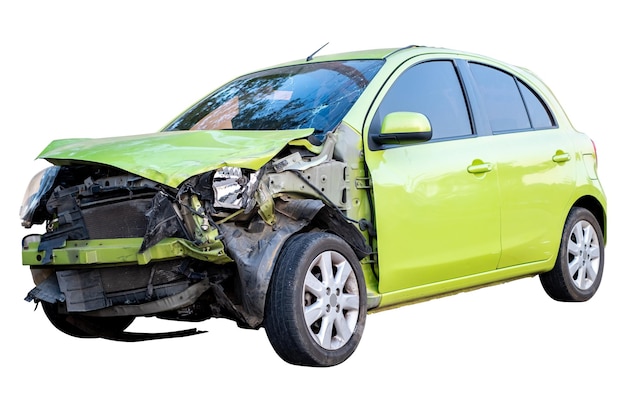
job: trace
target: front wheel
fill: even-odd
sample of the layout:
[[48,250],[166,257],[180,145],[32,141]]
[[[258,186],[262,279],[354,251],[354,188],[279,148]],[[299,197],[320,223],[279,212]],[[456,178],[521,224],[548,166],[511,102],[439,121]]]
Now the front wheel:
[[342,363],[355,351],[363,333],[366,316],[366,289],[360,264],[352,249],[342,240],[334,235],[320,232],[297,235],[286,243],[277,261],[268,292],[264,325],[269,340],[277,354],[284,360],[293,364],[309,366],[332,366]]
[[558,301],[587,301],[596,293],[601,281],[604,263],[604,240],[602,230],[598,222],[591,212],[582,208],[573,208],[569,214],[564,227],[559,251],[554,269],[546,273],[540,275],[541,282],[546,292],[554,299]]

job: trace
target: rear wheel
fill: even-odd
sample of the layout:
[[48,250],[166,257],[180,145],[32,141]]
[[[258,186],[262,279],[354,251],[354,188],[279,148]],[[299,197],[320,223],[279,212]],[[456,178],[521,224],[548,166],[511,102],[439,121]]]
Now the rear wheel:
[[41,300],[42,307],[45,313],[50,322],[59,330],[69,335],[81,338],[87,338],[108,337],[118,335],[131,325],[134,320],[133,316],[123,317],[94,317],[75,314],[66,314],[59,312],[58,305],[49,303]]
[[582,208],[573,208],[569,214],[564,227],[558,256],[553,270],[540,275],[541,282],[546,292],[554,299],[560,301],[587,301],[596,293],[601,281],[604,263],[604,240],[601,227],[591,212]]
[[307,233],[292,238],[285,245],[277,261],[268,292],[264,325],[269,340],[277,354],[286,361],[293,364],[311,366],[331,366],[343,363],[355,350],[363,333],[366,316],[366,293],[364,280],[359,261],[350,247],[338,237],[327,233]]

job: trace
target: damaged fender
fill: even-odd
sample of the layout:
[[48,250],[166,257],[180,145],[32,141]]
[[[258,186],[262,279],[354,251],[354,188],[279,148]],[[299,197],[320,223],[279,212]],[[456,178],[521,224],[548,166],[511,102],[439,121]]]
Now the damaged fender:
[[257,328],[261,326],[264,316],[265,302],[267,292],[276,260],[285,242],[291,237],[307,227],[329,230],[343,238],[352,247],[360,260],[371,253],[371,249],[363,237],[354,226],[349,224],[338,211],[327,206],[321,200],[305,199],[306,200],[277,201],[275,209],[276,223],[272,226],[260,222],[259,227],[263,229],[252,233],[228,223],[221,226],[224,237],[224,242],[230,255],[236,262],[243,291],[246,295],[243,308],[247,323],[252,328]]

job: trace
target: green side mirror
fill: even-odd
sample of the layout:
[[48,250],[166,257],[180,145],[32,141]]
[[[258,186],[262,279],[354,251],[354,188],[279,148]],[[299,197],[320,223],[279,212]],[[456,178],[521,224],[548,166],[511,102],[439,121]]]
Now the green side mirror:
[[424,114],[412,112],[393,112],[385,116],[382,123],[380,135],[373,138],[376,143],[383,144],[398,144],[405,142],[427,141],[431,139],[432,135],[432,130],[431,125],[428,119]]

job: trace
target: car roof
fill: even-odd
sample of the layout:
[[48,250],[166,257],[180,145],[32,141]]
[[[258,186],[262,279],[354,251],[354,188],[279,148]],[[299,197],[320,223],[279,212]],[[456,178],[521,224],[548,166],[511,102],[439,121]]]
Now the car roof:
[[401,60],[420,55],[432,53],[437,53],[460,54],[477,56],[474,54],[468,54],[468,53],[445,48],[413,45],[409,45],[404,47],[386,48],[362,50],[345,52],[326,55],[313,55],[309,58],[305,57],[295,60],[276,65],[271,66],[271,68],[291,65],[304,64],[308,62],[325,62],[343,60],[380,59],[387,59],[393,57]]
[[419,56],[434,55],[452,57],[458,57],[464,59],[476,60],[490,65],[494,65],[520,75],[537,77],[532,71],[525,67],[506,62],[499,59],[477,53],[441,47],[409,45],[404,47],[374,49],[354,51],[327,55],[313,56],[311,60],[302,59],[278,65],[271,66],[274,68],[284,66],[316,62],[339,61],[337,60],[383,59],[397,65],[411,58]]

